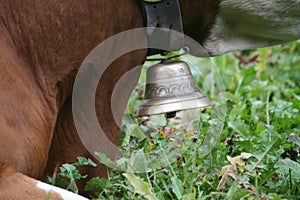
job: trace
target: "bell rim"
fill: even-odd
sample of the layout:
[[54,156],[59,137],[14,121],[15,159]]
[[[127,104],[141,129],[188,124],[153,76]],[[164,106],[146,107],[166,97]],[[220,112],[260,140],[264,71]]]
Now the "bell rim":
[[[148,100],[143,100],[142,104],[139,106],[138,111],[136,115],[138,117],[154,115],[177,111],[200,108],[205,108],[211,105],[210,100],[203,94],[199,92],[195,94],[190,95],[186,96],[182,96],[177,98],[168,98],[161,100],[152,100],[146,99]],[[162,109],[162,107],[168,105],[167,108]]]

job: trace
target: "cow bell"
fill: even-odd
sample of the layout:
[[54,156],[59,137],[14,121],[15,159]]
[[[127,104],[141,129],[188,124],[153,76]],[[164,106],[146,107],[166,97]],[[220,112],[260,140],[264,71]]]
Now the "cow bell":
[[165,60],[160,63],[152,66],[148,68],[146,78],[146,86],[145,90],[144,99],[138,109],[137,114],[138,117],[165,113],[167,117],[174,117],[177,111],[196,108],[204,108],[210,105],[210,101],[199,89],[191,74],[191,72],[187,64],[187,63],[181,61]]

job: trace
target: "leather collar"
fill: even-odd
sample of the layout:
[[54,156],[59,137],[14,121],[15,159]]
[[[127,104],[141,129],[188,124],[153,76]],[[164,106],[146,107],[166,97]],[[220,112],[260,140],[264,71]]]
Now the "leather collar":
[[[178,50],[183,46],[184,42],[183,26],[180,7],[179,0],[142,0],[142,3],[144,11],[146,26],[148,27],[147,32],[148,42],[149,46],[158,46],[155,44],[163,42],[165,47],[169,47],[169,49],[173,51]],[[148,51],[148,55],[161,54],[166,54],[167,52],[165,50],[149,48]],[[164,28],[163,34],[159,32],[154,29],[155,27]],[[178,32],[183,34],[170,34],[170,29]]]

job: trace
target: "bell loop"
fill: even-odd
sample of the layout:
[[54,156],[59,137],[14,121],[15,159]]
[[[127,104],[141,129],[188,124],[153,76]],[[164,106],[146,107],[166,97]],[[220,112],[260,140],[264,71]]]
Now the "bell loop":
[[[179,57],[190,53],[190,50],[188,46],[183,46],[180,51],[183,51],[182,53],[180,52],[178,53],[180,54],[175,55],[165,58],[151,58],[145,60],[147,61],[162,61],[171,60],[171,59]],[[165,56],[168,54],[165,54],[161,56]]]

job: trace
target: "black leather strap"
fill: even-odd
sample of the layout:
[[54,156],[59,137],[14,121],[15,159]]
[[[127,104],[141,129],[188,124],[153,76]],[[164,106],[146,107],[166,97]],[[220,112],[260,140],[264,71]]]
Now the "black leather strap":
[[[149,46],[161,46],[168,47],[172,51],[179,50],[183,46],[184,42],[184,38],[182,21],[179,0],[142,0],[146,19],[146,26],[148,27],[147,31],[148,41]],[[149,48],[148,55],[161,54],[165,54],[166,52],[165,50]],[[152,29],[155,27],[166,28],[162,30],[164,31],[159,31]],[[183,34],[175,34],[171,33],[169,29],[177,31]]]

